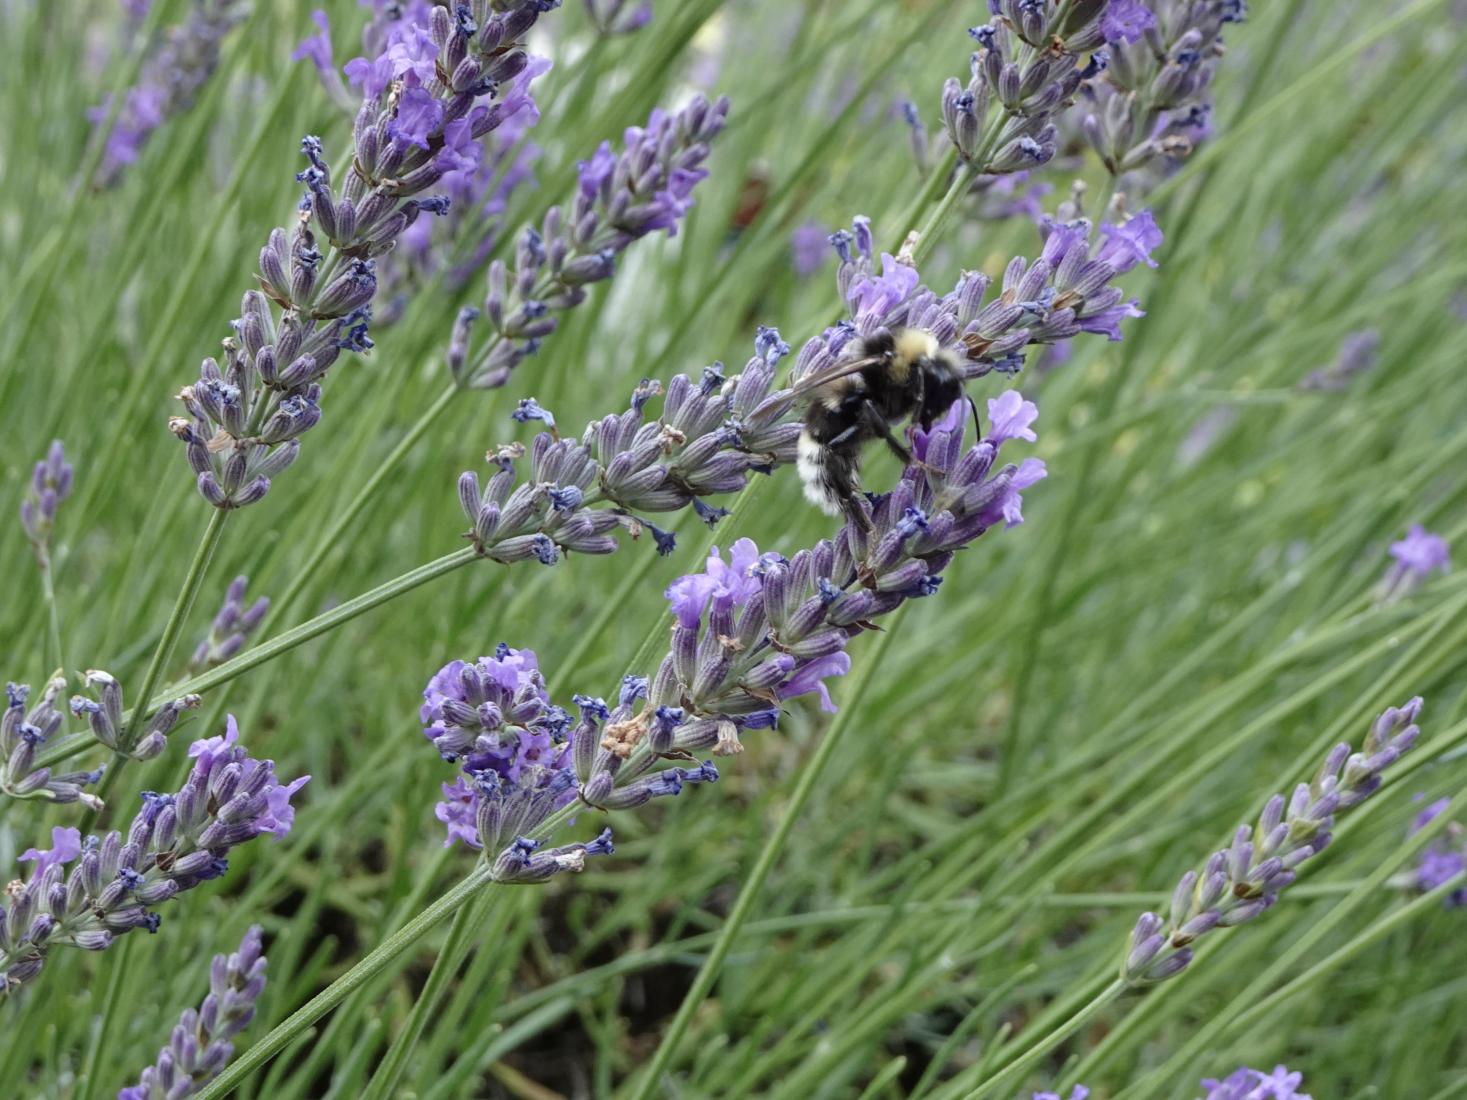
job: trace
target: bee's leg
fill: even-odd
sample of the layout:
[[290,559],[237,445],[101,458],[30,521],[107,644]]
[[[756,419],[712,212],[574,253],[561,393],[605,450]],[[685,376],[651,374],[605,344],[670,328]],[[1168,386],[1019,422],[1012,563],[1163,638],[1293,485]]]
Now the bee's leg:
[[927,472],[936,472],[921,460],[916,458],[905,444],[897,438],[885,416],[870,401],[866,401],[863,413],[868,423],[879,437],[883,439],[893,454],[906,466],[915,466]]
[[910,451],[895,435],[888,420],[871,401],[863,401],[862,416],[875,435],[882,438],[894,455],[905,465],[913,463],[913,456]]

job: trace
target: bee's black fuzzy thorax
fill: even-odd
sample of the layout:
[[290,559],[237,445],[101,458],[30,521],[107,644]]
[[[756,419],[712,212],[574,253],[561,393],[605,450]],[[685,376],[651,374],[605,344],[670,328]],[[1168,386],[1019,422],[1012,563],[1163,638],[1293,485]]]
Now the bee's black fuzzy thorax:
[[857,372],[836,378],[812,391],[799,444],[798,468],[808,499],[829,514],[863,515],[853,502],[859,487],[857,472],[861,448],[872,439],[883,438],[905,463],[912,457],[894,434],[893,427],[909,419],[925,429],[963,395],[963,373],[956,359],[926,330],[908,328],[882,332],[849,344],[843,360],[875,359]]

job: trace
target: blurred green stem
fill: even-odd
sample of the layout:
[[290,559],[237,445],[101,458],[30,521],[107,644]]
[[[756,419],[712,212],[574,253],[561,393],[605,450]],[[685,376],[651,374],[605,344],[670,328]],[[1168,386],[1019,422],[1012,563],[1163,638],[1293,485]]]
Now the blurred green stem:
[[466,909],[466,904],[479,890],[492,882],[490,868],[482,861],[473,872],[350,969],[253,1045],[218,1077],[197,1094],[197,1100],[221,1100],[306,1029],[310,1027],[357,990],[385,971],[396,958],[414,946],[418,940],[450,915]]
[[66,676],[66,663],[59,619],[59,614],[54,587],[54,574],[52,558],[48,547],[37,546],[37,558],[42,580],[43,597],[47,606],[51,664]]
[[396,1089],[412,1052],[421,1036],[430,1015],[435,1012],[467,949],[470,935],[483,916],[482,907],[475,901],[459,908],[434,962],[426,983],[417,995],[406,1022],[392,1043],[386,1055],[371,1078],[361,1100],[384,1100],[397,1095]]
[[272,625],[272,621],[283,615],[317,574],[322,564],[332,551],[340,547],[349,527],[371,501],[389,474],[395,472],[397,467],[462,391],[455,385],[449,385],[419,418],[389,454],[376,465],[372,474],[322,535],[304,564],[294,571],[293,578],[283,594],[274,601],[261,628],[262,635]]
[[215,508],[197,548],[136,696],[140,702],[124,715],[122,728],[118,733],[118,750],[97,792],[103,802],[114,788],[135,744],[137,730],[162,703],[153,704],[150,700],[190,612],[208,566],[222,536],[231,511]]
[[122,1013],[120,1005],[123,988],[135,937],[129,935],[123,938],[115,953],[98,1023],[92,1035],[74,1100],[90,1100],[94,1093],[102,1052],[110,1048],[116,1020]]
[[1010,1086],[1058,1045],[1074,1034],[1126,991],[1127,985],[1122,979],[1116,979],[1107,985],[1076,1012],[1026,1049],[1022,1055],[1007,1064],[1004,1068],[973,1091],[965,1094],[964,1100],[978,1100],[991,1095],[1002,1086]]
[[823,736],[814,755],[804,767],[778,826],[764,845],[708,955],[658,1047],[650,1065],[633,1087],[628,1100],[647,1100],[659,1086],[698,1009],[711,990],[764,885],[803,810],[835,752],[893,635],[893,629],[906,607],[902,607],[862,660],[859,672],[853,676],[840,713]]

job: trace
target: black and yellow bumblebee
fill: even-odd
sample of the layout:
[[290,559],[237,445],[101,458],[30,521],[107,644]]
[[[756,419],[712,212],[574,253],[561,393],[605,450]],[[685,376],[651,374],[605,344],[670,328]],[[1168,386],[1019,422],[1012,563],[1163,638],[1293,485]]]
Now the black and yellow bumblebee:
[[798,384],[808,400],[804,428],[798,443],[797,467],[807,499],[830,515],[844,514],[863,528],[870,523],[854,498],[859,491],[858,468],[861,449],[872,440],[880,438],[905,466],[915,462],[910,450],[896,435],[893,427],[908,419],[925,430],[963,396],[964,372],[957,357],[941,345],[932,333],[918,328],[897,328],[850,341],[837,364]]

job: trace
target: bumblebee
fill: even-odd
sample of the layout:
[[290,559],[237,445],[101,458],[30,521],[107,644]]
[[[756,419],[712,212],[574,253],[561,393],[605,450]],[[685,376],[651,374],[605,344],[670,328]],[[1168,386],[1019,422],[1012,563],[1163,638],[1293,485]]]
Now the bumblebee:
[[865,513],[854,499],[859,490],[858,471],[860,452],[867,442],[880,438],[905,466],[915,462],[910,449],[895,435],[894,426],[909,418],[925,430],[963,396],[964,375],[957,357],[942,347],[932,333],[916,328],[901,328],[854,341],[840,363],[800,384],[809,393],[804,428],[799,440],[797,466],[807,499],[830,515],[844,514],[863,528],[870,525]]

